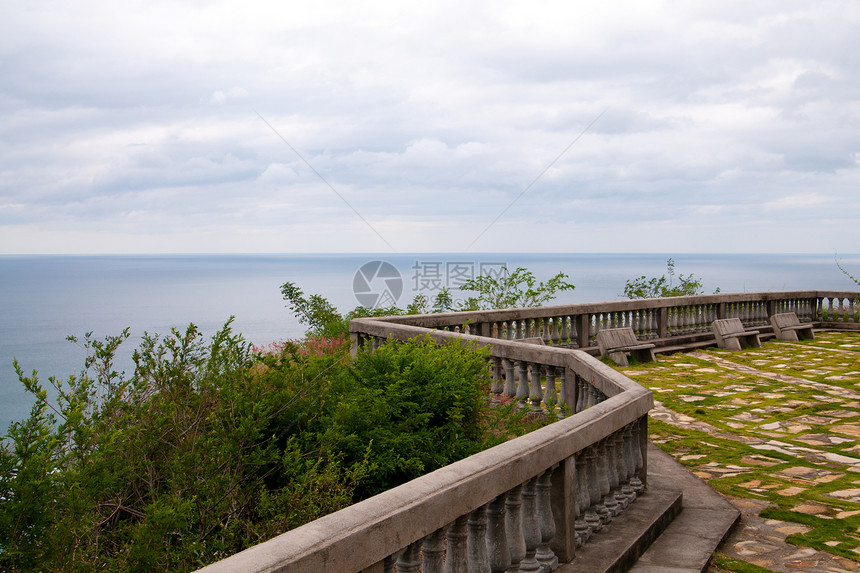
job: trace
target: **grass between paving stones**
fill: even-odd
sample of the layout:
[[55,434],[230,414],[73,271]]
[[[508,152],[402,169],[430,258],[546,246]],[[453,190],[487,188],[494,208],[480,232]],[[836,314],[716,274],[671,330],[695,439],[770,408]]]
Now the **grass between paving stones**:
[[772,570],[730,557],[724,554],[717,552],[712,559],[711,565],[715,567],[720,571],[736,573],[774,573]]
[[[762,348],[733,352],[710,349],[690,354],[660,355],[657,363],[637,364],[620,370],[653,391],[655,400],[677,414],[669,423],[651,417],[649,430],[652,440],[723,494],[766,501],[772,505],[762,512],[761,517],[800,524],[812,529],[805,533],[788,535],[787,541],[860,561],[860,395],[856,389],[860,381],[860,333],[818,333],[815,343],[766,342]],[[736,367],[753,367],[756,371],[737,371]],[[774,374],[789,375],[779,379]]]

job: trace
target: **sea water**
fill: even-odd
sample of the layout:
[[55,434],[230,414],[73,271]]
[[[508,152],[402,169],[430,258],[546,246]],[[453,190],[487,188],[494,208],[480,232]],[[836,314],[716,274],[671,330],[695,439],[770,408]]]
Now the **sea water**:
[[[166,335],[174,328],[184,330],[192,321],[208,338],[233,315],[233,329],[258,346],[301,336],[306,329],[288,309],[279,288],[289,280],[308,294],[322,294],[343,312],[360,304],[356,294],[377,295],[404,308],[418,293],[432,299],[441,287],[448,287],[456,298],[464,296],[457,288],[468,275],[498,273],[501,266],[529,268],[541,282],[563,271],[577,288],[560,294],[554,303],[597,302],[622,298],[625,281],[644,275],[649,277],[665,275],[667,258],[675,259],[675,273],[700,277],[706,294],[720,288],[722,293],[794,290],[858,290],[857,286],[838,270],[833,255],[778,255],[554,254],[444,254],[198,255],[108,256],[0,256],[0,436],[6,432],[9,422],[24,418],[34,402],[18,381],[12,365],[15,358],[26,373],[36,370],[44,383],[50,375],[63,379],[81,370],[86,352],[65,338],[70,335],[80,338],[89,331],[97,338],[118,334],[128,326],[131,338],[120,348],[117,365],[129,375],[133,368],[131,354],[144,333]],[[842,265],[860,274],[860,255],[841,255]],[[379,271],[394,268],[396,277]]]

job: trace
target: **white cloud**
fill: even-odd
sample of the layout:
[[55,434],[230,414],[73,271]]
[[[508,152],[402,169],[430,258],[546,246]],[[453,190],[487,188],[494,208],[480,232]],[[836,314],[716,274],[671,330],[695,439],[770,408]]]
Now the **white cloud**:
[[[483,250],[770,250],[830,251],[860,239],[850,213],[857,211],[860,70],[850,51],[860,19],[860,6],[850,0],[697,3],[681,2],[400,3],[371,1],[269,4],[237,1],[114,4],[95,0],[61,4],[37,0],[5,10],[0,37],[0,252],[104,249],[136,251],[387,250],[386,246],[344,200],[400,251],[461,250],[545,169],[537,181],[474,247]],[[827,232],[801,233],[806,244],[778,243],[755,229],[771,231],[827,228]],[[604,110],[601,119],[560,158],[561,152]],[[740,227],[758,241],[723,239]]]

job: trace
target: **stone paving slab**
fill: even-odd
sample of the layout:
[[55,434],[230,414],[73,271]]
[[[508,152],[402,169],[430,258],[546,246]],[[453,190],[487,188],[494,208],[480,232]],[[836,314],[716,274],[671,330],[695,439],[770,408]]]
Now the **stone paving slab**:
[[[658,364],[623,371],[655,392],[656,406],[650,417],[683,430],[677,437],[665,436],[663,446],[697,475],[727,494],[745,511],[742,524],[723,547],[725,555],[775,571],[860,571],[860,371],[860,333],[822,333],[812,345],[805,343],[766,343],[763,348],[730,353],[713,349],[672,356],[660,356]],[[780,519],[766,519],[758,515],[765,508]],[[816,547],[802,546],[806,539],[815,539]],[[788,536],[801,547],[785,542]],[[820,537],[834,532],[836,538]]]

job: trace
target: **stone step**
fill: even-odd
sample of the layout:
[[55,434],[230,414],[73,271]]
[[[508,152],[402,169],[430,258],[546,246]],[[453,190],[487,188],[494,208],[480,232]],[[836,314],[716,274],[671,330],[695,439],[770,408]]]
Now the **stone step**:
[[670,456],[649,442],[648,449],[648,490],[625,510],[622,516],[593,537],[577,554],[572,563],[559,565],[558,573],[586,572],[591,573],[627,572],[640,573],[700,573],[705,571],[714,552],[740,518],[740,512],[707,485]]
[[632,568],[630,573],[700,573],[706,571],[713,553],[729,534],[740,518],[740,512],[724,498],[670,456],[649,443],[648,458],[649,489],[680,488],[683,492],[683,502],[681,514],[670,524],[660,536],[641,556]]
[[574,560],[568,564],[561,564],[555,573],[610,573],[627,571],[681,511],[683,497],[681,491],[651,488],[649,484],[649,489],[624,511],[620,517],[609,524],[593,536],[583,548],[578,551]]

